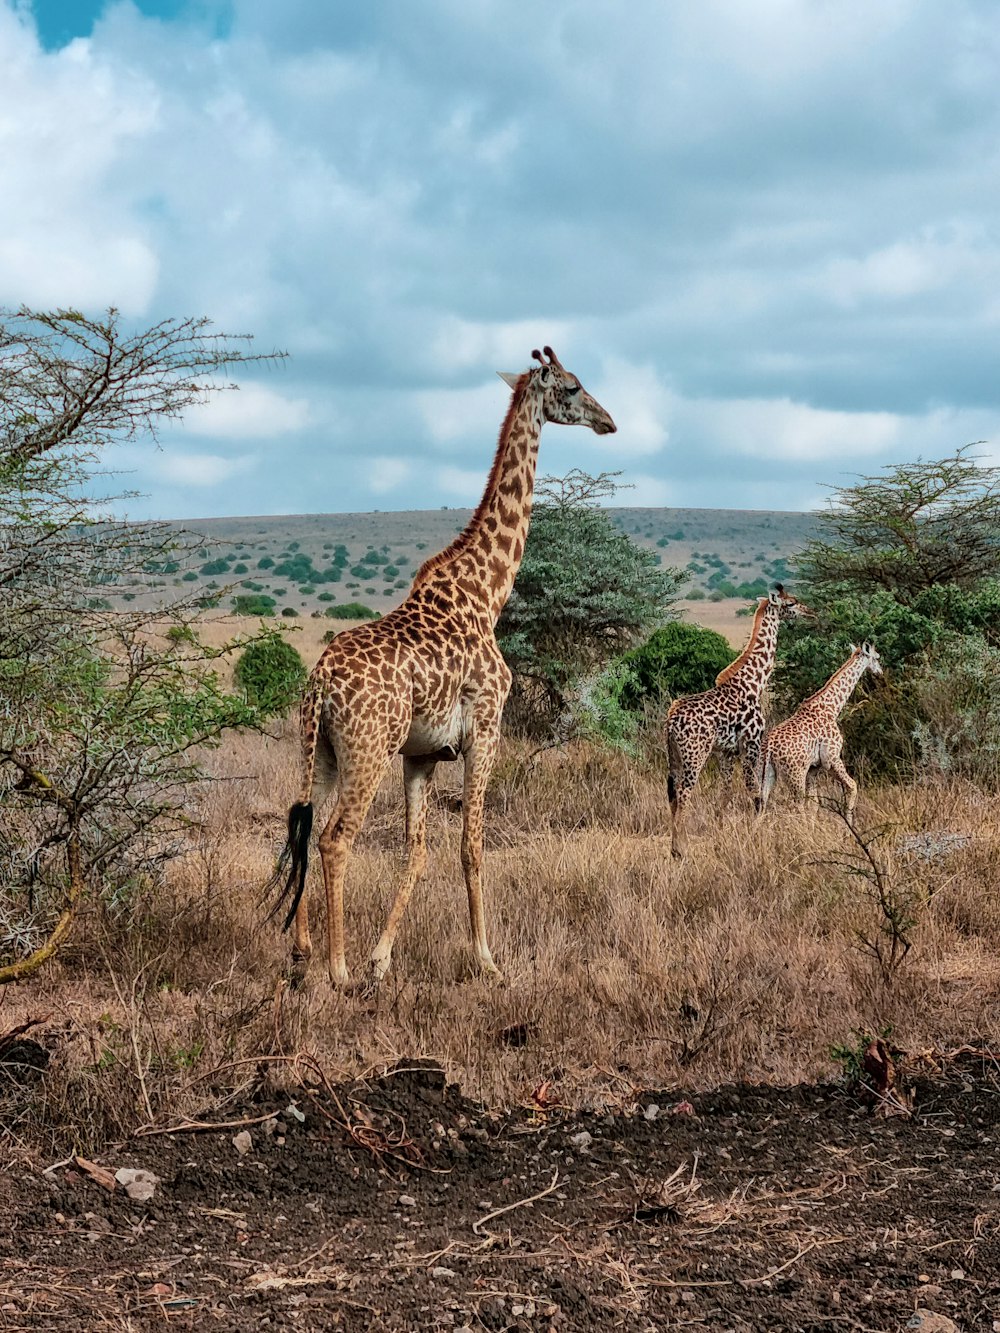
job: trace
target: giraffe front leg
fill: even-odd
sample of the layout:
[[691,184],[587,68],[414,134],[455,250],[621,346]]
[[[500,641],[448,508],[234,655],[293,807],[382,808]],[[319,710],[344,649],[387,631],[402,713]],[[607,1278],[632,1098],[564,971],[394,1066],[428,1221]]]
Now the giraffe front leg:
[[764,774],[764,738],[765,730],[762,716],[756,715],[747,722],[741,736],[740,751],[744,782],[748,793],[753,800],[755,810],[759,813],[762,808],[762,790]]
[[763,766],[763,773],[759,800],[757,804],[757,815],[763,814],[766,808],[777,781],[777,769],[774,757],[769,752],[765,751]]
[[359,984],[358,991],[370,995],[375,994],[389,969],[395,938],[413,890],[426,871],[427,861],[426,838],[428,790],[438,760],[421,757],[404,757],[404,788],[406,815],[407,862],[403,877],[379,940],[370,958],[367,977]]
[[485,794],[499,739],[499,711],[494,715],[475,718],[473,739],[465,751],[465,763],[463,801],[463,824],[461,856],[467,891],[472,942],[477,965],[483,975],[498,981],[503,977],[494,961],[487,940],[485,921],[481,870],[482,866]]

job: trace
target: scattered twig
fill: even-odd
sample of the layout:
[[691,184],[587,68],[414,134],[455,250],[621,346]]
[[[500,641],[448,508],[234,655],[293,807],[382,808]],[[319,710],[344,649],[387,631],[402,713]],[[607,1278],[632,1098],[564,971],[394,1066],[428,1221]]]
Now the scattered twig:
[[480,1218],[472,1224],[472,1229],[475,1234],[480,1235],[488,1234],[480,1230],[486,1223],[518,1208],[529,1206],[550,1194],[556,1189],[560,1173],[556,1167],[551,1182],[545,1189],[534,1195],[492,1211]]

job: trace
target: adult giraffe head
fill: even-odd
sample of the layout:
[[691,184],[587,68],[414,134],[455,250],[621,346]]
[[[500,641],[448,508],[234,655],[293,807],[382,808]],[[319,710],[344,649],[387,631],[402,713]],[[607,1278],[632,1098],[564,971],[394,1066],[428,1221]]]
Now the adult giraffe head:
[[767,595],[767,601],[778,608],[780,620],[793,620],[801,618],[818,620],[816,612],[786,591],[782,583],[775,583],[774,587]]
[[551,347],[545,346],[541,352],[534,350],[531,356],[540,364],[521,374],[498,372],[503,380],[516,391],[522,384],[540,393],[544,420],[560,424],[589,426],[596,434],[603,435],[616,432],[617,428],[611,416],[582,386],[578,378],[564,368]]

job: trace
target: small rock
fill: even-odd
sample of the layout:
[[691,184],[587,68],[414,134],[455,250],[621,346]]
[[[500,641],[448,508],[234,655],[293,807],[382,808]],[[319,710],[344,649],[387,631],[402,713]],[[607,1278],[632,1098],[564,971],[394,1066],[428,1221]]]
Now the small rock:
[[417,1201],[415,1197],[406,1194],[402,1194],[398,1198],[397,1202],[401,1207],[412,1208],[417,1206]]
[[696,1301],[696,1294],[691,1290],[686,1289],[681,1291],[680,1296],[681,1301],[688,1303],[692,1303]]
[[958,1325],[948,1317],[923,1308],[918,1308],[907,1324],[907,1328],[914,1330],[918,1333],[960,1333]]
[[305,1115],[297,1106],[294,1102],[290,1102],[285,1113],[291,1115],[300,1123],[304,1123],[306,1119]]
[[240,1156],[244,1156],[252,1149],[252,1136],[248,1131],[244,1130],[236,1134],[232,1141],[233,1145]]
[[145,1202],[152,1198],[155,1192],[156,1185],[160,1183],[160,1179],[154,1173],[141,1169],[121,1168],[115,1172],[115,1179],[117,1183],[123,1186],[128,1196],[132,1199],[139,1202]]
[[965,1279],[965,1271],[961,1268],[956,1268],[950,1271],[950,1277],[952,1280],[959,1281]]
[[457,1275],[455,1271],[443,1266],[436,1266],[430,1270],[430,1276],[435,1279],[444,1279],[453,1278]]
[[646,1107],[643,1113],[644,1120],[651,1121],[656,1119],[660,1113],[660,1109],[658,1105],[654,1103],[650,1103]]
[[584,1130],[571,1136],[569,1141],[575,1147],[582,1152],[587,1151],[593,1141],[592,1135],[588,1131]]

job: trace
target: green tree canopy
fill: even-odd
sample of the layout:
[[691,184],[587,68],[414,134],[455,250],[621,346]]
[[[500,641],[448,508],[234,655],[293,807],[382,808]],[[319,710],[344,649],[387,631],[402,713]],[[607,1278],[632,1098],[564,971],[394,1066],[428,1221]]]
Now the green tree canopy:
[[0,313],[0,984],[29,974],[52,954],[70,929],[77,904],[86,888],[113,903],[157,875],[172,845],[169,834],[183,825],[186,793],[200,774],[196,748],[216,741],[225,727],[256,724],[260,714],[222,686],[211,665],[219,650],[203,649],[194,635],[165,633],[190,618],[191,602],[156,611],[108,612],[104,591],[114,588],[122,599],[145,588],[149,570],[168,568],[182,551],[189,563],[199,545],[159,525],[111,520],[106,502],[93,496],[103,456],[116,441],[155,438],[158,427],[221,386],[220,373],[253,359],[244,343],[212,333],[206,320],[167,320],[138,331],[126,329],[115,310],[98,319],[70,310],[35,312]]
[[516,677],[537,687],[551,711],[563,707],[569,686],[633,644],[639,636],[670,617],[682,575],[659,567],[652,552],[639,547],[620,531],[598,502],[616,493],[615,473],[602,473],[596,478],[576,469],[562,479],[545,478],[537,485],[535,510],[524,557],[510,598],[498,622],[497,633],[502,650]]
[[971,444],[942,459],[894,465],[875,476],[863,476],[853,485],[835,489],[829,508],[819,515],[821,533],[798,557],[799,570],[813,597],[849,592],[861,595],[883,589],[901,604],[911,604],[920,595],[942,584],[968,589],[1000,570],[1000,469],[981,465],[971,453]]

